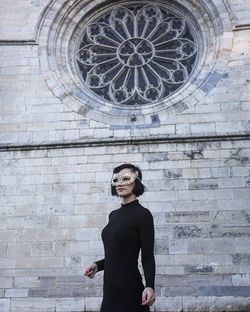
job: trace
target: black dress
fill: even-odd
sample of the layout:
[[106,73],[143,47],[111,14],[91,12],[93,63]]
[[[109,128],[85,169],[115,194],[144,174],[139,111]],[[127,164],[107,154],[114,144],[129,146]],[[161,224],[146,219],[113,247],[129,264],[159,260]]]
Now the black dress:
[[[155,269],[154,248],[154,230],[153,217],[150,211],[142,206],[137,199],[127,204],[121,204],[120,208],[112,211],[109,215],[109,222],[103,229],[101,235],[103,241],[104,247],[105,258],[95,262],[98,267],[98,271],[104,270],[103,283],[103,298],[100,312],[150,312],[149,305],[141,305],[142,301],[142,293],[145,286],[150,287],[154,289]],[[140,272],[138,268],[138,257],[141,248],[141,259],[144,273],[146,285],[144,286]]]

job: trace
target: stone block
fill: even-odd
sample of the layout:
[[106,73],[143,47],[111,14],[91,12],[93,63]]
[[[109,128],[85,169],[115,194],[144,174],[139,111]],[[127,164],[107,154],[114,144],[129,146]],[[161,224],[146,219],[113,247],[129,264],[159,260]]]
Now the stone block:
[[154,304],[155,311],[164,312],[168,311],[169,312],[179,312],[183,311],[182,308],[183,306],[182,301],[182,297],[178,296],[170,297],[168,297],[158,296]]
[[84,254],[88,252],[89,252],[89,242],[83,241],[85,242],[69,242],[67,249],[68,249],[68,254],[71,255],[77,255]]
[[[232,280],[233,275],[230,272],[226,273],[221,273],[217,272],[216,267],[217,266],[213,266],[215,267],[215,274],[211,275],[210,274],[209,281],[210,279],[210,284],[214,286],[229,286],[233,285]],[[233,271],[232,267],[231,270],[232,271]]]
[[31,255],[34,256],[50,256],[54,255],[55,252],[54,251],[55,249],[54,242],[33,242],[31,246]]
[[28,289],[23,288],[19,289],[21,288],[9,288],[5,289],[5,297],[28,297]]
[[247,298],[243,297],[235,297],[234,300],[234,310],[237,311],[247,312],[250,311],[250,297]]
[[59,216],[58,219],[58,226],[60,227],[67,228],[74,227],[78,227],[80,228],[85,226],[86,218],[86,216],[84,215],[72,215],[70,216]]
[[13,298],[11,301],[11,305],[10,312],[45,312],[43,311],[50,312],[54,312],[55,310],[55,299],[53,298]]
[[248,254],[242,254],[236,253],[238,254],[233,254],[232,256],[232,260],[233,264],[240,265],[249,265],[250,263],[250,255]]
[[99,310],[101,305],[102,297],[94,297],[96,298],[91,297],[87,297],[86,299],[85,297],[85,307],[86,311],[97,311]]
[[232,264],[231,263],[231,256],[229,255],[214,255],[206,254],[208,255],[198,254],[195,254],[191,255],[175,255],[175,264],[178,265],[189,265],[202,267],[203,266],[211,266],[211,264],[217,266],[224,265],[224,266]]
[[1,288],[12,288],[14,284],[14,278],[12,277],[4,276],[0,276],[0,282]]
[[187,296],[183,297],[183,312],[201,312],[210,311],[210,308],[209,297],[190,297]]
[[10,310],[10,299],[0,298],[0,311],[3,312],[9,312]]
[[155,252],[158,254],[168,254],[169,252],[169,245],[167,240],[165,239],[156,239],[155,242]]
[[195,265],[197,266],[191,265],[185,265],[184,270],[185,273],[212,273],[214,270],[213,266],[203,265],[199,266],[201,265]]
[[103,226],[106,222],[106,216],[102,215],[89,215],[87,216],[86,217],[86,226],[89,227],[94,227]]
[[250,286],[250,274],[236,274],[232,275],[232,282],[233,286]]
[[183,275],[184,273],[184,267],[182,266],[175,266],[177,265],[171,266],[170,265],[168,266],[163,267],[165,268],[164,273],[168,275],[174,275],[178,274]]
[[88,228],[84,228],[76,229],[76,240],[79,241],[91,241],[99,239],[99,232],[98,228],[92,227],[93,228],[89,227]]
[[0,256],[7,256],[7,244],[5,243],[0,243]]
[[76,312],[77,311],[84,311],[85,309],[85,303],[84,299],[80,298],[58,298],[60,299],[56,299],[56,311],[61,312],[72,311]]
[[191,254],[209,254],[213,253],[213,242],[209,239],[196,238],[194,239],[190,238],[188,241],[188,253]]
[[13,218],[9,218],[7,219],[6,228],[9,229],[18,229],[23,228],[24,221],[24,217],[11,217]]
[[242,238],[237,238],[235,239],[235,243],[236,251],[237,253],[250,254],[250,237],[240,237]]
[[11,257],[15,257],[20,256],[24,257],[32,255],[31,254],[31,245],[28,243],[8,243],[7,248],[7,255]]
[[219,186],[218,183],[217,179],[194,179],[189,181],[189,187],[188,187],[190,190],[195,189],[199,189],[203,190],[206,189],[218,189]]
[[181,296],[179,297],[188,296],[194,296],[195,298],[197,291],[196,293],[196,289],[194,287],[186,286],[187,287],[181,286],[174,286],[174,287],[170,285],[171,286],[168,286],[161,288],[161,295],[165,297],[172,297]]
[[32,288],[29,288],[29,298],[39,297],[38,298],[44,297],[48,297],[48,288],[36,287]]
[[222,239],[218,238],[214,240],[213,241],[214,249],[214,253],[220,253],[218,254],[225,253],[229,253],[231,254],[235,252],[235,244],[234,240],[229,238],[225,239]]
[[14,279],[14,286],[18,288],[26,287],[34,287],[38,286],[39,283],[38,278],[37,276],[16,276]]
[[168,160],[168,153],[166,152],[157,152],[155,153],[144,153],[143,158],[144,156],[144,161],[155,162],[159,161],[163,161]]
[[197,238],[202,236],[202,228],[201,228],[196,225],[184,225],[182,226],[175,226],[174,230],[174,234],[173,234],[175,238],[190,238],[195,237]]
[[235,312],[234,303],[234,297],[232,296],[222,296],[218,297],[214,296],[210,296],[209,298],[210,310],[213,311],[218,312],[216,311],[223,312],[221,311],[231,312]]
[[187,244],[187,239],[170,239],[169,242],[169,254],[187,254],[188,252]]
[[11,269],[15,267],[15,262],[16,262],[15,258],[3,257],[1,257],[0,260],[0,267],[2,270],[7,269]]
[[235,296],[247,297],[249,296],[250,286],[200,286],[198,290],[198,295],[200,296],[219,297],[228,296],[226,297]]

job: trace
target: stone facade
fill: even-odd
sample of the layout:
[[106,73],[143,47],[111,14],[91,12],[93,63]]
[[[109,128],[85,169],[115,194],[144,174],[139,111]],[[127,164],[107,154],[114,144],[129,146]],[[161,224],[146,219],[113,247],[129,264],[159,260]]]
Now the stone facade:
[[100,234],[110,211],[119,207],[120,200],[110,195],[111,170],[123,162],[130,162],[142,168],[144,182],[148,189],[139,201],[152,212],[155,221],[156,293],[156,302],[150,309],[155,312],[228,311],[250,311],[250,137],[250,3],[246,0],[175,1],[193,13],[203,27],[207,44],[203,43],[197,75],[174,97],[158,106],[130,111],[109,110],[84,101],[83,94],[77,97],[75,85],[70,93],[71,79],[62,65],[65,57],[63,47],[77,23],[74,18],[82,18],[86,12],[100,8],[105,1],[84,1],[13,0],[0,3],[0,65],[1,69],[0,132],[0,312],[99,311],[102,295],[102,271],[92,280],[83,277],[83,267],[104,256]]

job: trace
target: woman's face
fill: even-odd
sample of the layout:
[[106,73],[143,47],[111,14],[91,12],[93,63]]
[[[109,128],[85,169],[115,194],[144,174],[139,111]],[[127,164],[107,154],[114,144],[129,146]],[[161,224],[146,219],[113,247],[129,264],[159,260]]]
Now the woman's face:
[[[135,181],[127,185],[125,185],[121,183],[116,186],[115,186],[117,194],[122,197],[125,197],[130,195],[134,193],[132,192],[135,186]],[[125,168],[121,170],[120,169],[119,174],[131,174],[132,172],[129,168]]]

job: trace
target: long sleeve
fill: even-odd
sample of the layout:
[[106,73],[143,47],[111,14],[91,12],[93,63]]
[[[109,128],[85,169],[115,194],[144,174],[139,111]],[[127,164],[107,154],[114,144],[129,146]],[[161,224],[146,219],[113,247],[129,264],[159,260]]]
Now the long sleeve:
[[94,262],[96,263],[98,268],[97,272],[100,271],[104,270],[105,264],[105,258],[102,259]]
[[[105,266],[105,258],[102,259],[97,261],[93,262],[96,263],[98,268],[97,272],[104,270]],[[110,217],[113,211],[111,211],[109,215],[109,219],[110,221]]]
[[145,279],[146,283],[146,287],[150,287],[154,289],[155,271],[154,245],[154,240],[155,236],[154,229],[154,224],[153,217],[151,213],[146,207],[142,214],[140,214],[139,227],[140,238],[141,246],[141,260],[144,272]]

